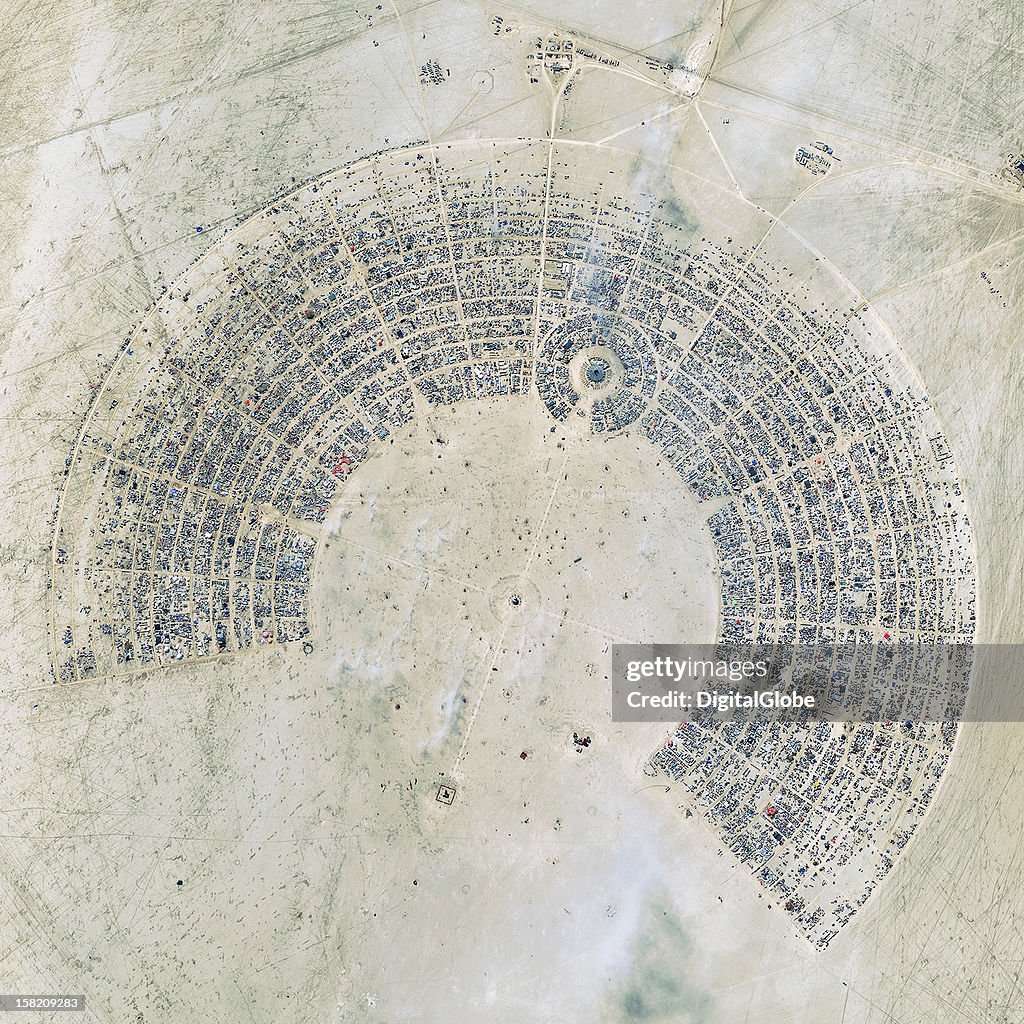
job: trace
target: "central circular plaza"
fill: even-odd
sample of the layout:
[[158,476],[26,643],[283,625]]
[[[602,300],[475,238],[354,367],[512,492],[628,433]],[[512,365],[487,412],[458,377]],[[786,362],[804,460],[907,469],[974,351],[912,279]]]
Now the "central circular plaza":
[[585,374],[587,382],[593,386],[599,386],[604,383],[609,369],[608,362],[599,358],[592,358],[587,361],[585,369]]

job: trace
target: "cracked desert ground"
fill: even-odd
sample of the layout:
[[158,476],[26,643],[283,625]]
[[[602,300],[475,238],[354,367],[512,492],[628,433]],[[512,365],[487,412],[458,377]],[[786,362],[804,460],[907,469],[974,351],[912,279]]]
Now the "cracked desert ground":
[[1019,666],[972,681],[976,712],[957,729],[885,725],[697,732],[611,721],[611,645],[745,638],[1016,645],[1021,638],[1024,11],[1016,0],[681,2],[247,2],[5,3],[0,20],[0,240],[2,698],[0,994],[84,994],[83,1020],[137,1024],[307,1022],[647,1022],[663,1024],[1011,1024],[1024,1021],[1024,733]]

